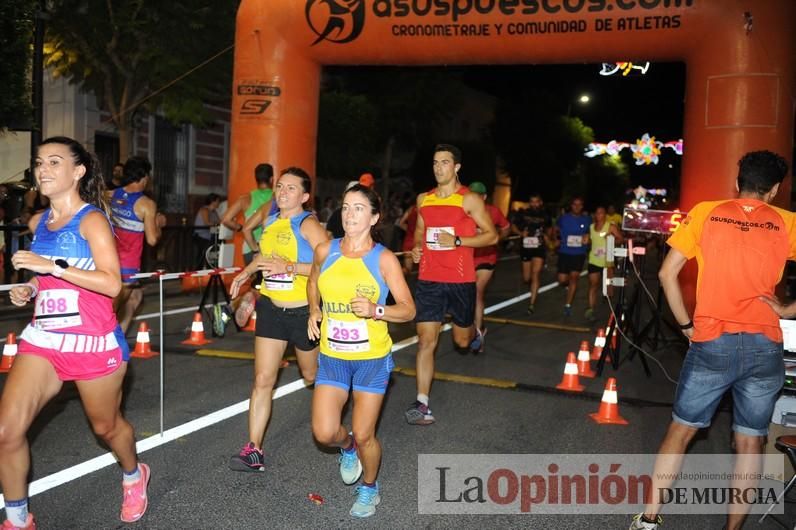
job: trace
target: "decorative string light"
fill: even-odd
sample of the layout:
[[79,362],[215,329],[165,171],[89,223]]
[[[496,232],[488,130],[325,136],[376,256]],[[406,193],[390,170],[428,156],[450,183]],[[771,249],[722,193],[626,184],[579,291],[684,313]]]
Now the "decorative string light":
[[642,64],[635,64],[631,62],[616,62],[614,63],[602,63],[602,67],[599,74],[603,76],[611,76],[621,71],[622,76],[627,76],[631,71],[636,70],[640,71],[642,75],[646,74],[650,66],[649,61]]
[[633,153],[636,165],[641,165],[658,164],[662,149],[671,149],[678,155],[682,155],[683,151],[683,140],[665,142],[657,141],[655,137],[645,133],[641,138],[637,139],[635,143],[631,143],[612,140],[606,144],[602,143],[590,143],[586,149],[584,155],[590,158],[606,154],[611,155],[618,155],[623,149],[630,148]]

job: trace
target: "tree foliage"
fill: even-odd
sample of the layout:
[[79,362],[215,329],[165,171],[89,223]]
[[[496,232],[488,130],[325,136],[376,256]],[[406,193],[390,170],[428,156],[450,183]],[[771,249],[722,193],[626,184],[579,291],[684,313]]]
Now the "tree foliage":
[[594,141],[594,132],[578,118],[564,115],[563,109],[554,96],[546,92],[529,89],[512,98],[504,98],[499,102],[495,125],[496,146],[506,169],[512,176],[512,196],[518,200],[526,200],[531,192],[539,192],[549,202],[558,202],[576,195],[584,196],[590,204],[613,202],[622,195],[627,185],[628,169],[620,159],[587,158],[582,154],[587,144]]
[[47,41],[45,48],[45,64],[97,96],[119,131],[122,156],[126,157],[131,151],[130,133],[134,114],[141,109],[164,111],[167,118],[176,123],[187,121],[200,124],[205,120],[201,103],[228,100],[231,83],[232,52],[228,52],[178,81],[174,81],[233,43],[237,0],[183,0],[179,2],[152,0],[54,0],[48,3]]
[[0,131],[6,128],[13,129],[24,129],[31,127],[32,117],[32,110],[30,98],[30,67],[35,9],[36,3],[32,0],[3,0],[0,4],[0,66],[0,116]]
[[372,159],[374,153],[381,148],[379,141],[378,110],[366,96],[336,90],[331,92],[321,92],[318,131],[318,137],[324,140],[318,142],[317,153],[317,175],[324,177],[339,177],[352,178],[361,171],[364,162]]
[[[325,87],[321,95],[319,131],[318,166],[320,175],[347,178],[366,168],[383,166],[390,145],[398,153],[420,153],[432,143],[440,140],[436,136],[441,125],[453,115],[461,104],[463,85],[455,75],[433,69],[412,69],[392,67],[359,67],[355,68],[330,68],[325,71]],[[336,173],[322,173],[335,165]],[[323,145],[329,141],[331,148]]]

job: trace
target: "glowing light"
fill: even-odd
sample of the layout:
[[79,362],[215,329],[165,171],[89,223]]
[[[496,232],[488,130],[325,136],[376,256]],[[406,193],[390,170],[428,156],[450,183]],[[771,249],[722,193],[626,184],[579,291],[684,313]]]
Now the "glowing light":
[[580,103],[586,104],[587,103],[590,101],[590,96],[586,94],[582,95],[581,95],[579,99]]
[[585,150],[584,156],[591,158],[606,154],[613,156],[617,155],[623,150],[629,148],[633,153],[636,165],[641,165],[658,164],[660,155],[663,149],[670,149],[678,155],[682,155],[683,151],[683,140],[681,139],[674,141],[664,142],[658,141],[655,137],[645,133],[642,137],[631,143],[612,140],[606,144],[600,143],[590,143]]
[[622,76],[627,76],[631,71],[635,70],[640,71],[641,75],[645,75],[650,66],[649,62],[637,64],[630,62],[617,62],[613,63],[602,63],[602,67],[599,74],[603,76],[609,76],[621,72]]

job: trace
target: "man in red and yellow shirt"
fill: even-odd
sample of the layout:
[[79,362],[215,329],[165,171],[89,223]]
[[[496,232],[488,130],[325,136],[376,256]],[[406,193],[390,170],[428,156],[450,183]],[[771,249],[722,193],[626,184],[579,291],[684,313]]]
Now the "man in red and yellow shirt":
[[416,425],[429,425],[435,421],[428,404],[434,370],[434,353],[437,345],[442,322],[447,314],[451,314],[453,342],[459,351],[467,352],[474,337],[473,323],[476,294],[476,278],[473,249],[497,244],[498,235],[481,196],[472,192],[458,181],[458,172],[461,166],[461,152],[457,147],[447,144],[440,144],[435,147],[433,166],[437,187],[429,192],[420,194],[417,199],[418,217],[415,232],[415,246],[412,252],[414,262],[419,264],[419,274],[415,292],[418,350],[416,360],[417,399],[405,413],[407,422]]
[[[770,205],[788,171],[784,158],[768,151],[750,152],[740,160],[737,181],[738,199],[698,203],[668,241],[671,248],[660,269],[659,276],[673,315],[691,344],[681,371],[670,426],[658,452],[651,490],[653,496],[643,513],[636,517],[630,529],[646,530],[658,528],[660,504],[656,493],[671,486],[671,476],[678,474],[686,448],[699,429],[708,427],[723,395],[731,389],[734,398],[732,427],[738,459],[734,470],[752,476],[760,463],[754,455],[761,453],[776,400],[784,380],[782,333],[771,301],[787,260],[796,260],[796,215]],[[698,266],[696,304],[693,319],[689,317],[678,281],[679,272],[690,258],[696,258]],[[733,530],[741,527],[749,506],[737,504],[728,516],[727,530]],[[743,489],[756,487],[756,479],[734,479],[730,486]]]

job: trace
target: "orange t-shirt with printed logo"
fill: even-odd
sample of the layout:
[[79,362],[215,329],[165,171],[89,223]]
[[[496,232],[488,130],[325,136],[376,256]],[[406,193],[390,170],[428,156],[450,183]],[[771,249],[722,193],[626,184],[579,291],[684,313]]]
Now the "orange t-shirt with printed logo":
[[773,296],[775,287],[780,281],[786,261],[796,259],[796,215],[753,198],[698,203],[690,212],[679,228],[668,240],[668,244],[688,258],[697,258],[698,272],[693,341],[702,342],[716,339],[723,333],[763,333],[773,341],[783,342],[778,316],[759,296]]

